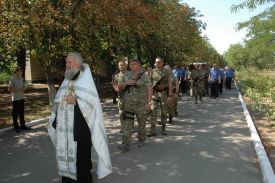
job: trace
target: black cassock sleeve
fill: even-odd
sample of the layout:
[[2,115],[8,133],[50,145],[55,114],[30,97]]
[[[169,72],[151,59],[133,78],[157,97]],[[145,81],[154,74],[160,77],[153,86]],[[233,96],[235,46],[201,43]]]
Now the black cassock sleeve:
[[90,142],[91,140],[91,134],[89,128],[85,119],[79,107],[78,103],[76,103],[76,105],[74,107],[74,140],[77,141],[86,141]]
[[57,121],[56,123],[57,119],[57,113],[56,116],[52,124],[52,126],[55,130],[56,129]]

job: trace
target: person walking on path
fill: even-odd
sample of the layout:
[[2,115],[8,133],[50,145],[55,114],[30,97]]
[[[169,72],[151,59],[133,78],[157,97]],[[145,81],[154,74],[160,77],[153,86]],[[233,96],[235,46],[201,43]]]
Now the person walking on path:
[[210,87],[211,97],[212,98],[216,99],[218,96],[218,87],[220,82],[220,78],[219,71],[216,64],[213,64],[213,66],[210,71],[208,81],[210,83]]
[[180,89],[183,95],[184,94],[185,94],[187,90],[187,85],[186,74],[186,70],[184,66],[179,66],[178,73],[179,83]]
[[161,114],[161,126],[162,124],[161,133],[162,135],[166,135],[167,112],[167,106],[165,105],[167,98],[172,96],[173,83],[172,78],[172,74],[163,68],[164,66],[164,61],[161,57],[157,57],[155,60],[155,64],[156,68],[153,69],[151,73],[151,78],[153,89],[153,93],[152,100],[153,104],[152,108],[152,112],[150,116],[150,120],[151,126],[150,132],[147,136],[149,137],[154,136],[156,136],[155,125],[156,127],[157,119],[157,114],[158,106],[160,106]]
[[114,90],[117,92],[118,96],[118,102],[119,116],[121,125],[121,129],[120,131],[122,134],[124,121],[123,115],[124,107],[124,101],[122,95],[124,94],[119,92],[119,84],[121,84],[125,82],[124,79],[126,78],[124,77],[127,70],[127,66],[125,62],[124,58],[123,58],[119,60],[118,64],[118,68],[119,72],[114,75],[112,81],[112,85]]
[[[29,130],[30,128],[25,125],[24,112],[24,93],[26,89],[25,88],[24,81],[22,77],[22,72],[21,68],[17,67],[15,70],[15,76],[12,77],[9,83],[9,91],[11,92],[13,108],[12,113],[13,120],[13,124],[14,130],[18,133],[22,130]],[[17,121],[18,117],[19,115],[20,125],[21,126],[19,126]]]
[[98,155],[98,165],[97,172],[98,178],[103,178],[112,172],[111,162],[109,153],[108,144],[104,123],[102,108],[90,69],[88,65],[83,63],[83,60],[79,53],[72,52],[67,55],[66,64],[65,78],[56,95],[53,106],[48,126],[48,131],[56,150],[56,156],[59,176],[62,176],[62,183],[70,183],[74,182],[85,183],[92,183],[93,181],[90,170],[92,169],[91,150],[92,146],[93,146]]
[[231,84],[232,80],[234,77],[234,73],[232,69],[228,67],[226,67],[225,74],[225,82],[226,88],[227,90],[231,90]]
[[136,114],[138,125],[138,143],[137,147],[142,147],[146,138],[146,115],[151,109],[152,88],[151,84],[150,79],[147,72],[142,70],[140,62],[138,59],[130,59],[130,67],[131,71],[125,73],[125,81],[123,84],[119,84],[120,91],[124,91],[123,98],[125,108],[124,109],[124,119],[122,140],[122,144],[117,147],[123,152],[130,151],[130,145],[133,131],[134,121],[134,117]]
[[[172,88],[173,93],[169,100],[166,100],[167,110],[169,117],[169,123],[173,123],[173,117],[178,115],[177,108],[178,101],[179,95],[179,82],[176,76],[172,74],[173,86],[173,90]],[[167,71],[172,73],[172,71],[169,65],[167,65],[163,67],[167,70]]]
[[199,98],[202,103],[202,89],[203,85],[202,87],[203,81],[203,74],[202,72],[197,69],[199,68],[195,68],[194,64],[190,65],[190,72],[191,70],[190,78],[192,79],[193,83],[193,90],[194,104],[197,104]]

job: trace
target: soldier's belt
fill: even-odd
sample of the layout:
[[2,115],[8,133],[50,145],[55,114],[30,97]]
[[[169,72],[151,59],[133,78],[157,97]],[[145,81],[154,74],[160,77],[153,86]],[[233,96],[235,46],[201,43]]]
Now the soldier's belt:
[[154,91],[159,92],[168,91],[169,89],[170,88],[166,87],[162,89],[155,88]]

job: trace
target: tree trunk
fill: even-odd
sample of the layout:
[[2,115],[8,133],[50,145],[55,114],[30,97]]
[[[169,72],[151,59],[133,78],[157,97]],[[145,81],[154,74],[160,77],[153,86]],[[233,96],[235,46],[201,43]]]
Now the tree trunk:
[[49,104],[52,106],[54,102],[54,100],[56,93],[54,78],[54,75],[52,73],[48,72],[46,72],[47,81],[48,87],[49,100]]
[[137,57],[140,61],[142,53],[141,48],[142,47],[141,43],[141,39],[138,33],[135,34],[136,46],[136,51]]
[[26,49],[24,47],[20,47],[16,54],[17,62],[17,66],[21,68],[22,72],[22,76],[24,79],[25,81],[25,75],[26,59]]

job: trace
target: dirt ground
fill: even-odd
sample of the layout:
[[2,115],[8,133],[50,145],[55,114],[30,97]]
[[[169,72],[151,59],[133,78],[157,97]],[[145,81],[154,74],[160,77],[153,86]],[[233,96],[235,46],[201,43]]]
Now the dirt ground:
[[[28,121],[41,118],[48,117],[50,113],[50,107],[48,104],[48,93],[46,84],[33,84],[31,88],[26,91],[25,98],[25,120]],[[275,127],[272,128],[269,126],[267,121],[262,114],[256,112],[249,109],[252,118],[260,136],[270,160],[274,171],[275,169]],[[11,126],[12,124],[11,114],[12,108],[11,98],[9,93],[7,87],[2,85],[0,88],[0,128]],[[101,84],[98,88],[99,95],[102,101],[112,98],[112,91],[110,82],[109,83]]]
[[254,111],[248,108],[249,111],[257,130],[260,137],[267,153],[269,157],[274,173],[275,171],[275,132],[275,128],[270,127],[270,125],[261,113]]

